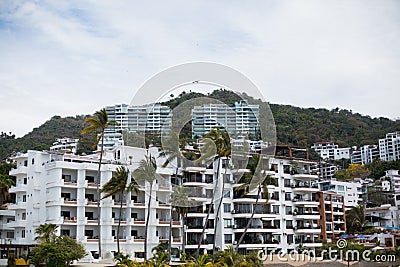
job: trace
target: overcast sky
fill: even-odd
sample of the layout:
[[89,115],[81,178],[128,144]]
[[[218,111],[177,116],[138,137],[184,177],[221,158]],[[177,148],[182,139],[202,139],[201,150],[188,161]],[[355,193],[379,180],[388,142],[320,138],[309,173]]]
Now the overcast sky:
[[145,80],[169,66],[192,61],[212,61],[228,65],[242,72],[255,82],[270,102],[306,107],[344,108],[374,117],[379,116],[399,119],[400,73],[400,1],[377,0],[373,1],[246,1],[109,1],[10,1],[0,1],[0,130],[12,132],[22,136],[55,115],[91,114],[104,106],[119,103],[130,103],[135,92]]

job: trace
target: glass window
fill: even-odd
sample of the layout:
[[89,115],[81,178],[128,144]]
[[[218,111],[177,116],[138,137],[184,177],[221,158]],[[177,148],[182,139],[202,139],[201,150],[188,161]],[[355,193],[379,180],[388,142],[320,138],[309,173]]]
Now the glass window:
[[285,209],[285,214],[287,215],[291,215],[292,213],[292,207],[290,206],[286,206]]
[[224,198],[230,198],[230,190],[224,190]]
[[288,244],[292,244],[294,239],[293,235],[289,234],[288,236],[287,234],[287,242]]
[[225,243],[228,244],[232,244],[232,235],[230,234],[225,234],[224,237]]
[[224,228],[232,228],[232,220],[230,219],[224,219]]
[[224,203],[224,212],[227,213],[231,212],[231,205],[229,204]]
[[273,208],[273,213],[275,214],[279,214],[279,206],[278,205],[274,205]]

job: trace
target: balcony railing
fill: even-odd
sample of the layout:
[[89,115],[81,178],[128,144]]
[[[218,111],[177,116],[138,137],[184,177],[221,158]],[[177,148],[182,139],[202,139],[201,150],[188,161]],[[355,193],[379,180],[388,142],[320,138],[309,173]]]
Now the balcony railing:
[[295,242],[298,244],[302,244],[302,243],[306,244],[313,243],[322,243],[322,240],[318,239],[313,239],[315,240],[309,239],[303,240],[299,239],[295,239]]

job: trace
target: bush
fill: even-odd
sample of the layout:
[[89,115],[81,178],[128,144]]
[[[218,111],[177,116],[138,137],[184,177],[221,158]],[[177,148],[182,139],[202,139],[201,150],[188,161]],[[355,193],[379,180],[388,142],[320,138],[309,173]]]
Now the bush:
[[79,243],[74,239],[67,236],[58,236],[51,239],[50,241],[41,243],[32,250],[32,259],[33,263],[37,266],[43,264],[50,266],[60,267],[69,266],[74,260],[78,260],[82,258],[87,254],[85,250],[83,245]]

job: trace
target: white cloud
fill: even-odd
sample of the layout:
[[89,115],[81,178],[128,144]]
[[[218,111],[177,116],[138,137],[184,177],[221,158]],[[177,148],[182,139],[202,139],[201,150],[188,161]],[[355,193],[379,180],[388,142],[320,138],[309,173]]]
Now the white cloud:
[[[271,102],[288,103],[299,106],[311,106],[332,108],[338,106],[373,116],[399,117],[397,106],[400,65],[399,55],[400,39],[400,29],[397,11],[400,4],[396,1],[264,1],[243,3],[228,1],[160,1],[156,2],[62,1],[53,2],[7,1],[0,3],[0,33],[2,37],[0,45],[0,85],[2,108],[1,129],[22,135],[54,115],[72,115],[92,112],[106,105],[130,101],[135,91],[146,79],[166,67],[184,62],[199,60],[214,61],[229,65],[245,73],[257,83]],[[386,96],[385,101],[377,101],[378,94]]]

